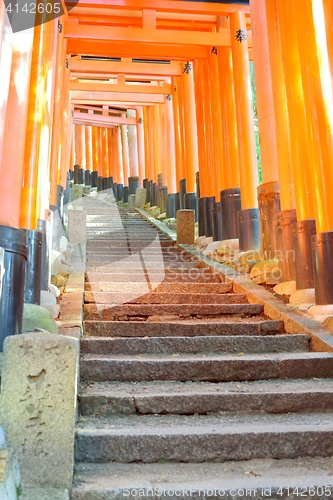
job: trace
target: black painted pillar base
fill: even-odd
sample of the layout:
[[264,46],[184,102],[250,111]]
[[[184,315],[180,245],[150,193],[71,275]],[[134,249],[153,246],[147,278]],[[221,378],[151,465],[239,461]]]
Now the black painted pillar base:
[[295,252],[296,289],[298,290],[305,289],[314,288],[313,262],[312,251],[312,246],[311,242],[312,236],[316,234],[316,226],[315,219],[304,220],[295,222],[292,227],[293,245]]
[[241,196],[239,188],[229,188],[231,189],[222,190],[220,193],[221,221],[221,232],[222,240],[231,239],[238,239],[238,219],[237,215],[241,208]]
[[280,278],[280,282],[292,281],[296,279],[295,253],[293,245],[293,224],[297,221],[296,214],[296,210],[285,210],[280,212],[276,216],[276,248],[277,246],[276,254],[278,258],[281,277]]
[[326,232],[322,232],[312,236],[313,267],[314,273],[314,281],[316,304],[321,305],[333,304],[333,278],[332,280],[333,272],[333,231],[328,231]]
[[258,209],[256,208],[240,210],[237,215],[238,217],[238,224],[239,246],[239,250],[243,251],[254,250],[259,250],[260,246],[260,239],[259,216]]

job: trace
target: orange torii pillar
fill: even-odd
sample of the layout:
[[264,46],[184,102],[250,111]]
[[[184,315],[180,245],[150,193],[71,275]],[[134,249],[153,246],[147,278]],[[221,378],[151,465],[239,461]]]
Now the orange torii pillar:
[[147,186],[147,197],[148,199],[148,194],[149,188],[148,184],[150,179],[149,176],[150,168],[149,163],[150,159],[149,148],[150,147],[149,142],[148,121],[148,106],[144,106],[143,109],[144,134],[144,149],[145,165],[145,169],[144,176],[146,180]]
[[109,160],[108,151],[109,147],[108,138],[108,128],[104,127],[102,129],[101,127],[102,147],[102,189],[105,190],[108,188],[108,178],[111,176],[109,172]]
[[91,183],[91,187],[97,188],[98,168],[98,127],[94,126],[92,126],[92,164]]
[[159,202],[158,204],[162,213],[166,212],[166,198],[168,190],[168,185],[167,187],[168,179],[168,166],[166,148],[167,148],[166,131],[166,120],[165,109],[164,104],[158,104],[159,108],[159,112],[160,128],[159,126],[160,134],[160,138],[161,170],[161,177],[159,181]]
[[97,191],[102,191],[103,189],[103,173],[104,169],[103,152],[102,144],[103,138],[103,132],[102,127],[97,127],[97,137],[98,157],[98,170],[97,187]]
[[[295,236],[294,240],[293,255],[296,255],[295,262],[295,275],[297,288],[308,288],[313,286],[312,263],[311,237],[315,230],[314,219],[317,211],[314,202],[312,188],[316,189],[317,181],[313,173],[318,160],[311,131],[306,114],[299,53],[299,45],[297,37],[296,24],[296,13],[292,2],[281,5],[276,1],[276,11],[281,39],[282,55],[289,121],[291,153],[291,162],[294,180],[297,222],[294,226]],[[287,265],[289,260],[285,251],[280,258],[280,268],[283,272],[281,262]],[[286,19],[294,25],[295,29],[287,31],[285,24]],[[303,249],[299,248],[301,242]],[[305,167],[311,164],[311,168]]]
[[[3,191],[0,200],[0,224],[17,228],[19,228],[22,181],[24,161],[24,149],[26,133],[28,107],[30,74],[34,35],[34,29],[32,28],[23,32],[19,32],[12,35],[12,51],[10,83],[7,104],[7,109],[6,118],[4,124],[2,156],[0,167]],[[27,69],[22,75],[22,64]],[[0,10],[4,7],[4,3],[1,3]]]
[[239,240],[239,249],[245,251],[260,248],[260,237],[257,202],[257,196],[258,176],[255,143],[253,114],[248,49],[245,14],[241,12],[233,12],[230,17],[232,52],[234,72],[235,96],[240,159],[240,185],[242,197],[242,210],[238,212]]
[[[193,70],[192,62],[187,61],[183,66],[182,81],[183,92],[184,116],[185,141],[186,149],[186,184],[181,182],[180,190],[181,202],[181,208],[190,208],[196,209],[196,173],[199,169],[198,156],[198,147],[197,126],[195,100]],[[184,195],[185,191],[189,194]],[[181,198],[185,198],[185,202]]]
[[205,77],[209,74],[210,69],[208,60],[194,59],[194,74],[198,139],[199,167],[199,187],[197,184],[198,204],[198,214],[199,236],[205,236],[209,237],[213,236],[213,226],[212,222],[215,199],[216,178],[215,171],[215,159],[213,140],[213,125],[211,95],[211,84],[210,79]]
[[85,126],[76,124],[75,127],[75,151],[76,163],[74,167],[74,184],[84,184],[84,171],[86,163],[85,135]]
[[154,183],[156,183],[154,164],[154,129],[153,106],[147,106],[147,122],[146,120],[147,125],[145,129],[147,135],[147,139],[148,147],[146,151],[148,156],[147,167],[148,165],[148,171],[147,176],[149,185],[148,186],[148,195],[147,200],[153,207],[154,203],[154,195],[155,197],[154,188]]
[[3,1],[0,6],[0,73],[1,77],[0,94],[0,162],[1,162],[3,143],[4,131],[6,116],[7,103],[11,74],[11,65],[12,55],[11,38],[12,34],[10,25],[7,14],[5,16],[5,4]]
[[[231,47],[218,47],[218,61],[220,84],[222,129],[224,162],[223,175],[221,181],[223,188],[220,193],[221,225],[221,240],[238,238],[238,227],[237,214],[241,207],[240,192],[239,157],[237,123],[235,99],[234,84],[234,73]],[[218,26],[224,28],[230,28],[230,23],[229,18],[223,17],[218,17]]]
[[138,162],[138,170],[139,182],[140,186],[143,186],[143,181],[145,177],[145,158],[144,135],[144,130],[143,109],[142,105],[136,108],[136,120],[137,140]]
[[[250,0],[253,44],[254,67],[257,102],[258,123],[260,135],[260,150],[262,173],[262,183],[258,188],[258,197],[260,228],[260,249],[263,259],[272,259],[275,255],[277,248],[275,219],[280,210],[278,161],[276,127],[275,120],[273,90],[269,49],[269,35],[265,3],[259,0]],[[279,219],[285,215],[279,213]],[[290,232],[291,236],[291,224],[289,224]],[[291,274],[290,279],[295,278]]]
[[327,45],[330,67],[331,78],[333,82],[333,4],[332,0],[322,0],[324,9],[326,28],[326,33]]
[[66,57],[65,52],[65,43],[62,25],[60,30],[59,28],[56,58],[54,92],[54,106],[52,124],[52,134],[50,158],[50,208],[58,208],[60,215],[62,216],[63,187],[59,184],[61,164],[59,160],[61,148],[61,135],[63,131],[61,127],[62,115],[64,107],[64,100],[67,96],[64,95],[64,83],[65,61]]
[[[183,124],[181,118],[182,111],[180,107],[181,96],[180,81],[181,81],[180,77],[172,77],[172,94],[173,112],[174,122],[175,144],[176,166],[176,185],[179,190],[179,181],[185,177],[185,167],[183,159],[183,137],[184,133],[182,129]],[[175,205],[177,211],[180,207],[179,202],[179,191],[175,198]]]
[[92,140],[92,126],[85,125],[85,136],[86,158],[86,165],[85,180],[85,184],[90,186],[91,184],[91,175],[93,168],[93,161]]
[[[23,183],[21,199],[20,222],[20,227],[33,230],[37,229],[38,220],[39,216],[45,223],[45,214],[39,214],[39,204],[42,194],[39,190],[43,188],[47,193],[46,186],[40,186],[42,170],[46,166],[41,163],[42,156],[41,152],[43,133],[44,118],[47,96],[48,72],[51,70],[50,65],[50,61],[54,47],[54,32],[56,28],[54,21],[46,24],[42,24],[34,28],[34,39],[31,68],[29,100],[24,159],[24,166]],[[40,119],[35,119],[37,115]]]
[[167,176],[167,182],[168,192],[166,206],[166,210],[167,218],[175,218],[175,203],[176,181],[176,168],[175,145],[174,119],[173,114],[172,94],[167,94],[164,105],[165,111],[165,119],[166,141]]
[[[135,194],[136,188],[139,187],[139,175],[138,152],[137,129],[136,125],[128,125],[129,156],[130,172],[130,176],[128,181],[129,185],[129,194]],[[127,112],[127,118],[136,117],[136,111],[129,109]]]
[[302,12],[303,29],[298,15],[296,15],[296,21],[302,80],[303,86],[306,117],[314,144],[317,161],[312,164],[308,162],[307,167],[311,172],[310,192],[313,198],[317,230],[317,234],[312,237],[312,244],[314,260],[314,279],[316,303],[320,305],[333,304],[333,286],[332,281],[333,261],[333,221],[332,204],[333,182],[333,97],[329,58],[325,28],[325,16],[322,3],[314,0],[305,0],[302,8],[299,0],[294,0],[295,13]]
[[[58,184],[61,185],[66,192],[66,199],[64,202],[68,203],[70,199],[70,180],[73,173],[73,168],[75,161],[71,162],[71,148],[73,139],[73,135],[71,132],[73,128],[72,103],[71,105],[69,86],[70,84],[70,76],[68,56],[65,57],[65,65],[63,77],[63,89],[62,91],[63,95],[62,104],[61,127],[62,134],[60,135],[60,139],[58,159]],[[65,48],[67,43],[65,40]]]
[[[121,127],[122,150],[123,160],[123,172],[124,180],[123,178],[124,186],[124,187],[128,187],[128,179],[130,175],[129,158],[129,153],[128,134],[127,125],[123,124]],[[125,112],[122,116],[122,117],[126,117],[126,116]],[[125,190],[126,193],[129,190]]]
[[75,126],[73,123],[70,129],[72,138],[71,143],[70,163],[71,180],[74,180],[74,166],[76,163],[76,155],[75,136]]
[[161,138],[160,115],[160,109],[158,104],[154,104],[153,109],[153,126],[154,158],[154,205],[158,206],[159,200],[159,188],[162,187],[162,158]]
[[118,193],[119,201],[122,197],[122,194],[124,182],[124,171],[123,162],[122,145],[122,141],[121,128],[122,127],[118,126],[115,128],[116,144],[116,152],[118,160],[119,173],[118,180],[118,184],[122,186],[120,190],[118,187]]

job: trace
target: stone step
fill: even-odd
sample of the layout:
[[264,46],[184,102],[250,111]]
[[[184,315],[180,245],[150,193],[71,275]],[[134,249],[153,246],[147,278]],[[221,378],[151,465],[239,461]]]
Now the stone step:
[[[166,283],[156,284],[150,283],[153,291],[159,293],[184,293],[188,295],[191,294],[200,294],[207,293],[218,294],[231,293],[233,288],[231,283],[187,283],[176,284],[178,283]],[[118,292],[120,293],[136,291],[142,292],[142,285],[139,283],[132,283],[129,290],[129,284],[120,282],[114,283],[104,281],[102,282],[95,282],[91,283],[86,282],[86,290],[89,291],[114,292]]]
[[[106,281],[105,279],[116,282],[147,282],[143,270],[140,274],[136,274],[129,272],[125,273],[119,272],[111,272],[112,267],[108,267],[99,272],[92,272],[87,273],[90,282]],[[161,281],[173,282],[182,282],[186,283],[191,282],[201,283],[214,282],[221,282],[221,278],[218,273],[212,274],[214,273],[179,273],[173,272],[169,274],[163,272]]]
[[86,354],[113,354],[136,355],[145,354],[206,353],[247,353],[300,352],[309,351],[310,339],[307,335],[302,334],[296,335],[286,335],[266,336],[227,336],[175,337],[149,337],[125,338],[81,337],[81,353]]
[[[141,260],[136,254],[136,258],[129,258],[127,257],[118,261],[117,264],[112,264],[118,269],[136,269],[141,270],[143,265],[150,269],[160,269],[161,267],[173,270],[179,269],[183,270],[194,269],[204,269],[204,267],[199,263],[188,261],[163,260],[163,257],[159,259],[157,258],[152,261],[151,262],[150,257],[148,261],[141,262]],[[100,259],[93,255],[92,254],[91,259],[87,258],[87,267],[102,266],[100,265],[106,266],[110,260],[108,258]]]
[[84,304],[85,319],[120,319],[126,317],[142,317],[170,315],[177,315],[183,317],[205,315],[203,316],[234,315],[250,315],[248,316],[258,315],[263,313],[263,306],[260,304],[173,304],[169,305],[165,304],[129,304],[118,306],[114,306],[111,304],[105,304],[98,306],[95,304]]
[[200,500],[208,498],[231,500],[262,500],[267,497],[271,500],[333,499],[332,459],[328,458],[318,458],[302,457],[295,459],[253,459],[245,461],[195,464],[179,463],[157,463],[151,464],[133,463],[129,464],[117,463],[80,463],[75,466],[75,480],[71,495],[71,500],[118,500],[126,498],[148,500],[154,498],[161,498],[169,500],[184,499]]
[[115,415],[146,414],[176,414],[181,415],[204,414],[223,412],[237,413],[241,412],[288,413],[333,410],[333,379],[300,380],[271,380],[247,382],[235,382],[205,383],[191,382],[146,382],[124,383],[111,382],[107,383],[90,383],[82,387],[79,397],[79,406],[80,414],[84,416],[93,415],[100,415],[104,417]]
[[228,354],[209,354],[205,355],[181,354],[173,355],[161,354],[133,356],[125,355],[84,355],[81,364],[81,374],[82,380],[95,382],[112,381],[128,382],[161,380],[222,382],[229,381],[300,378],[333,378],[333,353],[311,353],[290,353],[246,354],[242,355]]
[[170,267],[161,259],[158,266],[150,266],[150,262],[145,263],[134,267],[119,266],[119,261],[94,263],[95,264],[88,263],[86,267],[86,273],[103,273],[107,275],[106,278],[108,278],[112,281],[112,275],[124,274],[134,276],[141,276],[143,272],[149,275],[153,274],[164,275],[169,278],[173,277],[175,274],[181,280],[190,278],[195,281],[203,276],[207,281],[210,276],[218,276],[220,282],[220,275],[212,273],[208,269],[207,271],[201,268],[185,268],[180,265],[176,267],[173,262]]
[[[135,247],[140,248],[153,247],[159,248],[160,246],[165,248],[170,247],[171,249],[174,245],[174,242],[167,239],[160,239],[156,241],[152,238],[145,240],[136,240],[132,239],[128,236],[123,239],[114,239],[112,233],[106,234],[104,230],[99,233],[87,233],[87,241],[95,242],[95,239],[105,243],[109,242],[111,248],[117,248],[126,247],[129,243],[132,249]],[[102,233],[104,235],[102,238]]]
[[268,414],[238,414],[233,415],[225,414],[198,416],[159,415],[127,416],[119,418],[105,418],[83,417],[79,422],[76,433],[75,454],[77,462],[136,462],[153,463],[158,461],[196,463],[211,461],[244,460],[258,458],[272,458],[277,459],[296,458],[301,456],[314,457],[319,456],[328,457],[333,455],[333,413],[292,413],[280,415]]
[[164,322],[155,316],[149,318],[149,322],[143,321],[102,321],[84,320],[84,329],[85,335],[103,337],[139,337],[190,336],[188,337],[209,335],[222,336],[227,336],[231,335],[235,336],[242,335],[250,336],[255,335],[275,335],[284,331],[284,326],[282,321],[278,320],[264,320],[260,317],[244,318],[236,318],[227,316],[218,318],[218,321],[212,321],[208,322],[203,320],[181,321],[174,316],[172,321],[166,316]]
[[147,294],[143,294],[141,297],[134,299],[131,293],[123,294],[115,292],[84,292],[85,303],[112,304],[124,304],[131,301],[137,304],[234,304],[247,303],[247,297],[243,294],[198,294],[176,293],[161,293],[155,292]]

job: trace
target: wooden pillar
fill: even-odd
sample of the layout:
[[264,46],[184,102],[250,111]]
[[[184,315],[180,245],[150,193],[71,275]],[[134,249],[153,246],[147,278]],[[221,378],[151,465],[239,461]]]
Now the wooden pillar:
[[143,112],[144,132],[144,141],[145,171],[144,175],[149,181],[149,176],[150,168],[149,163],[150,159],[149,150],[150,145],[149,144],[148,121],[148,117],[147,106],[143,106]]
[[241,12],[232,12],[230,21],[231,27],[232,50],[235,84],[235,96],[240,158],[240,184],[242,200],[242,210],[245,210],[257,207],[257,196],[258,176],[255,145],[251,87],[249,68],[248,45],[246,37],[246,27],[245,14]]
[[193,73],[193,67],[191,62],[186,62],[183,66],[182,83],[184,91],[183,93],[184,103],[184,123],[186,147],[186,174],[187,192],[195,192],[196,180],[196,173],[199,167],[198,160],[198,147],[197,128],[195,104]]
[[[58,182],[65,190],[67,186],[67,173],[69,170],[73,170],[75,162],[74,159],[75,155],[75,150],[73,128],[72,106],[70,100],[69,83],[70,85],[70,73],[67,62],[68,60],[68,55],[65,59],[65,65],[63,77],[64,78],[63,89],[63,99],[61,123],[60,149],[58,155],[59,175]],[[71,151],[74,151],[73,157],[71,160]],[[64,52],[66,53],[66,46],[67,42],[65,40],[65,48]]]
[[329,59],[331,78],[333,83],[333,4],[332,0],[322,0],[324,9],[325,17],[326,34],[327,42],[327,46]]
[[0,92],[0,165],[1,163],[3,145],[4,129],[5,125],[8,96],[11,74],[12,53],[11,42],[11,30],[8,18],[4,11],[5,5],[2,1],[0,8],[0,29],[1,27],[0,36],[1,43],[0,50],[0,73],[1,77]]
[[164,105],[165,109],[165,113],[166,137],[167,142],[166,146],[167,158],[168,162],[167,167],[167,178],[168,194],[177,192],[176,185],[176,167],[175,144],[174,121],[173,113],[172,94],[168,94],[166,98]]
[[211,105],[213,150],[214,167],[214,176],[215,178],[213,195],[219,200],[221,190],[224,189],[224,155],[223,144],[222,125],[221,106],[220,83],[220,79],[218,63],[218,48],[212,47],[210,52],[209,65],[210,83],[211,81],[210,90],[210,99]]
[[[27,121],[31,60],[33,47],[34,29],[32,28],[23,32],[19,32],[12,35],[11,49],[12,49],[10,83],[8,95],[6,119],[4,124],[2,158],[1,163],[1,178],[2,194],[0,198],[0,224],[17,228],[19,228],[22,181],[24,162],[24,150]],[[22,65],[26,69],[22,73]],[[2,3],[0,10],[3,9],[4,4]]]
[[[38,201],[41,193],[39,193],[40,170],[43,166],[40,163],[41,142],[43,129],[43,122],[47,92],[47,74],[50,69],[49,64],[49,57],[50,47],[53,47],[53,32],[50,28],[51,23],[41,24],[35,27],[34,32],[34,39],[31,68],[29,100],[28,105],[28,114],[25,146],[23,184],[21,200],[20,223],[20,227],[34,230],[37,228],[38,212]],[[41,118],[36,120],[36,116]]]
[[153,111],[154,130],[153,128],[154,136],[154,175],[155,181],[157,183],[158,175],[162,173],[161,148],[161,141],[160,118],[160,109],[158,104],[154,104]]
[[286,89],[283,68],[281,38],[277,20],[276,1],[265,0],[265,4],[267,27],[269,35],[268,39],[272,86],[277,149],[278,172],[280,191],[280,206],[282,211],[295,209],[295,192],[291,156],[290,133],[290,127],[286,95]]
[[61,128],[62,116],[66,97],[63,92],[64,88],[64,80],[65,62],[66,58],[65,49],[64,31],[62,28],[57,35],[58,39],[56,61],[55,69],[54,104],[52,127],[51,156],[50,157],[50,204],[54,206],[56,205],[57,197],[57,187],[60,175],[61,164],[59,160],[59,154],[61,150],[61,141],[67,139],[60,137],[63,133],[62,126]]
[[121,129],[122,146],[123,164],[124,186],[128,186],[128,179],[130,170],[129,169],[129,147],[128,143],[127,126],[122,124]]
[[[322,3],[315,0],[305,0],[302,7],[299,0],[294,0],[296,25],[297,29],[300,64],[304,94],[306,118],[314,142],[315,162],[303,165],[311,176],[309,185],[313,198],[317,230],[319,232],[329,231],[333,230],[333,215],[332,204],[333,182],[333,94],[332,84],[325,32],[325,19]],[[302,16],[297,15],[302,11]]]
[[143,180],[145,176],[145,158],[144,135],[144,127],[143,112],[143,108],[144,107],[140,106],[136,108],[136,121],[137,137],[138,159],[138,171],[140,186],[144,185],[143,184]]
[[116,161],[117,179],[117,183],[119,184],[123,184],[124,182],[123,166],[122,153],[121,128],[118,126],[114,128],[114,139],[115,149]]
[[92,169],[95,173],[96,170],[98,173],[98,128],[94,126],[92,128]]
[[102,127],[98,127],[97,130],[97,136],[98,156],[98,176],[104,176],[104,170],[103,151],[102,145],[103,139],[103,132]]
[[312,219],[315,215],[313,201],[308,194],[310,188],[309,169],[305,168],[308,164],[313,165],[317,162],[309,129],[305,112],[305,107],[299,55],[299,52],[296,28],[291,30],[287,28],[287,24],[295,26],[295,16],[293,2],[276,2],[281,39],[282,55],[288,111],[290,135],[291,155],[291,161],[295,183],[295,195],[297,215],[298,220]]
[[160,125],[159,123],[160,137],[160,151],[159,153],[161,157],[161,169],[163,184],[163,186],[167,186],[168,178],[168,161],[167,159],[168,155],[166,151],[167,146],[166,131],[166,122],[165,109],[164,104],[158,104],[159,108],[159,117]]
[[147,125],[148,141],[149,147],[148,152],[149,158],[148,165],[149,169],[148,174],[148,179],[153,181],[156,182],[154,166],[154,121],[153,114],[154,110],[153,106],[148,106],[147,109]]
[[257,102],[258,123],[260,135],[260,150],[262,170],[262,184],[278,181],[278,162],[276,132],[274,110],[274,106],[269,48],[269,38],[270,34],[268,28],[265,3],[261,0],[250,0],[253,44],[254,67]]
[[85,126],[85,138],[86,158],[86,169],[92,171],[93,169],[93,164],[92,143],[92,126]]
[[[129,153],[129,158],[130,176],[139,176],[138,157],[138,151],[137,134],[137,130],[135,125],[129,125],[128,128]],[[135,110],[127,110],[127,117],[136,117],[136,113]]]
[[76,159],[77,163],[81,168],[85,168],[86,162],[85,138],[85,126],[76,124],[75,127],[75,139],[76,155]]
[[103,178],[105,178],[109,177],[109,168],[108,149],[109,145],[108,144],[108,130],[105,126],[101,129],[102,147],[102,174]]
[[180,104],[180,87],[179,85],[180,77],[172,77],[172,90],[173,88],[172,96],[173,110],[174,124],[175,142],[176,174],[177,192],[179,189],[179,181],[184,178],[183,146],[183,140],[181,127],[182,127],[181,115]]
[[114,157],[113,152],[114,154],[112,141],[113,135],[113,128],[109,127],[111,128],[107,128],[107,135],[108,155],[108,162],[109,176],[113,178],[113,182],[118,182],[116,181],[115,170]]
[[[238,143],[237,121],[236,112],[234,84],[234,72],[231,47],[218,47],[218,59],[221,99],[221,113],[223,141],[224,163],[224,189],[236,188],[240,186],[240,163]],[[229,20],[225,18],[219,18],[218,21],[219,26],[229,28],[230,24]]]

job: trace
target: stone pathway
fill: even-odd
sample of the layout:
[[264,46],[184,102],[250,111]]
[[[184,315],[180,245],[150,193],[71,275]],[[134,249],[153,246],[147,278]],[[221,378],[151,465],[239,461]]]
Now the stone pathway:
[[72,500],[100,500],[137,497],[200,498],[207,495],[216,498],[333,498],[333,385],[333,354],[312,352],[308,335],[285,335],[283,323],[264,317],[262,305],[248,303],[245,295],[233,293],[232,284],[222,283],[220,275],[178,248],[134,211],[107,205],[93,198],[83,198],[83,206],[88,211],[85,304],[85,334],[81,341],[81,362],[80,415],[76,435],[76,467]]

